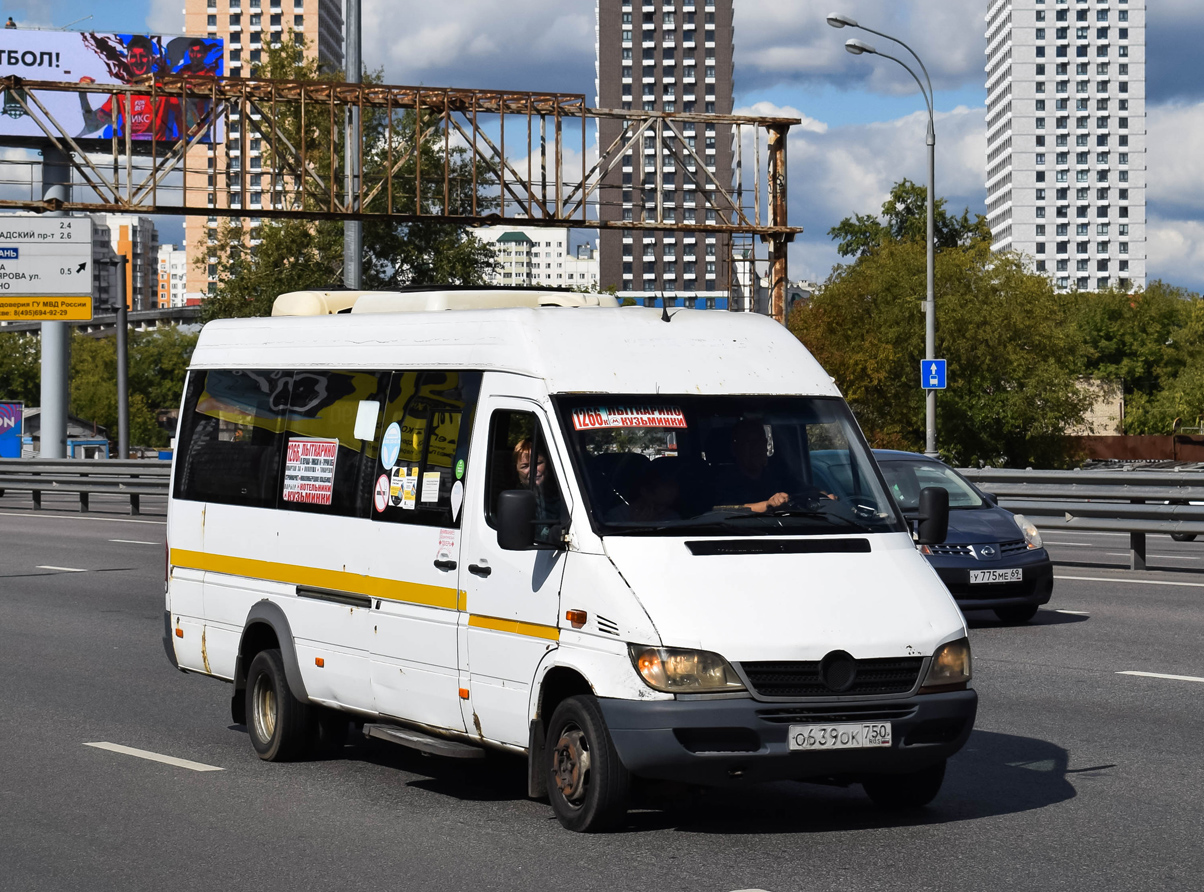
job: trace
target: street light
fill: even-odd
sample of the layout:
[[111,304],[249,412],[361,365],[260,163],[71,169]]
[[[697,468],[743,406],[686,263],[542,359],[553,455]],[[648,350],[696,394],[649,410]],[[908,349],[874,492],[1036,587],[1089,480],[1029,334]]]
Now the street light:
[[[935,151],[934,96],[930,77],[920,57],[904,42],[890,35],[859,25],[853,18],[832,12],[827,18],[828,24],[835,28],[856,28],[884,38],[901,46],[915,59],[924,75],[923,82],[912,68],[900,59],[879,50],[864,41],[853,39],[846,41],[845,50],[854,55],[868,54],[881,56],[900,64],[914,78],[924,97],[928,114],[926,141],[928,153],[927,226],[927,277],[925,311],[925,361],[935,358],[934,239],[935,195]],[[925,455],[937,458],[936,439],[936,390],[926,389],[926,438]]]

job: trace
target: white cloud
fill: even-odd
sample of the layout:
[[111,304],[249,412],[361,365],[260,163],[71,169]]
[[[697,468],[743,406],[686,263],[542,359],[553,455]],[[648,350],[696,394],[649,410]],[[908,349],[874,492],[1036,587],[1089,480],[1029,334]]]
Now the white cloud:
[[1193,216],[1204,216],[1204,191],[1199,186],[1204,183],[1204,156],[1199,149],[1204,143],[1204,103],[1176,104],[1151,108],[1148,112],[1148,200],[1162,214],[1186,213]]
[[363,49],[370,68],[383,64],[387,81],[392,83],[508,89],[555,90],[593,94],[594,8],[592,1],[566,4],[557,0],[526,0],[502,3],[491,0],[456,0],[449,10],[449,4],[368,0],[363,7]]
[[176,34],[184,32],[184,0],[149,0],[149,9],[147,15],[146,28],[149,33]]
[[956,87],[981,79],[985,61],[985,18],[983,4],[972,2],[915,3],[890,0],[736,0],[734,11],[737,78],[743,83],[795,82],[839,78],[842,84],[859,83],[877,92],[908,93],[915,91],[914,81],[894,64],[867,65],[855,62],[843,49],[844,40],[855,36],[883,50],[906,55],[905,49],[859,29],[836,30],[827,25],[826,18],[833,8],[876,30],[902,37],[925,60],[937,89]]
[[1204,223],[1192,220],[1181,220],[1161,218],[1151,215],[1147,227],[1148,248],[1147,271],[1149,279],[1159,278],[1174,284],[1198,290],[1204,289],[1201,272],[1204,268]]

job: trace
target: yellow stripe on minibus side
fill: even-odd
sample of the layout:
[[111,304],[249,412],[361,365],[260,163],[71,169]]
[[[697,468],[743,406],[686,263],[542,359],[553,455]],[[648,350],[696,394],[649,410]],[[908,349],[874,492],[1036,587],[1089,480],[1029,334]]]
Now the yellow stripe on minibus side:
[[559,640],[559,629],[544,625],[472,614],[469,618],[468,626],[555,641]]
[[409,603],[452,610],[460,608],[458,589],[368,576],[349,572],[306,567],[274,562],[178,549],[171,549],[170,559],[173,566],[289,584],[312,586],[392,601]]

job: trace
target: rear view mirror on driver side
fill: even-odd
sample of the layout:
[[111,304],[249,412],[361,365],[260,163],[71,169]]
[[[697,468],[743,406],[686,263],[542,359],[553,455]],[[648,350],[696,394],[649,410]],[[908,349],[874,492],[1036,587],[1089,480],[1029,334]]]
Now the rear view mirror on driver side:
[[949,519],[949,492],[941,487],[925,487],[920,491],[918,509],[918,530],[917,543],[923,545],[943,544],[947,536]]

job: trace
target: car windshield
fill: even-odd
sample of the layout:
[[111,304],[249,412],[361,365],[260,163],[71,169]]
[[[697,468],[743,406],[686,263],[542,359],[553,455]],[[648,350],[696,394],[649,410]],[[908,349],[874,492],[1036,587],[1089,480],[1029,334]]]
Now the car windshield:
[[588,396],[557,396],[557,407],[596,530],[603,535],[741,535],[877,533],[905,530],[904,522],[892,503],[845,402],[836,398],[723,396]]
[[918,511],[920,489],[927,487],[941,487],[949,493],[949,504],[951,509],[976,509],[984,506],[985,502],[966,480],[946,465],[931,461],[890,460],[881,462],[882,472],[893,496],[903,511],[909,513]]

